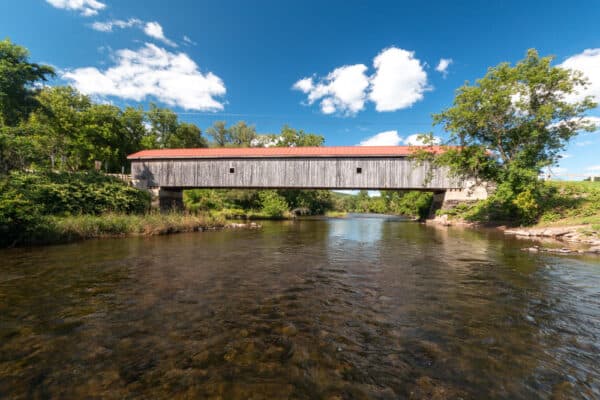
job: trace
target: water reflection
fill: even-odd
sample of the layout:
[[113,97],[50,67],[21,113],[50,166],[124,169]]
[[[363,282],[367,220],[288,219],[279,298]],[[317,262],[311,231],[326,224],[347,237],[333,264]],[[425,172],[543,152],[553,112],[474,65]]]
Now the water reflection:
[[599,398],[600,326],[600,262],[596,259],[557,258],[520,252],[523,242],[497,237],[493,232],[438,228],[379,218],[352,218],[343,220],[302,221],[266,224],[261,231],[240,231],[96,241],[27,250],[7,250],[0,253],[3,264],[0,270],[0,397],[13,398],[214,398],[231,399],[328,398],[332,399],[461,398]]

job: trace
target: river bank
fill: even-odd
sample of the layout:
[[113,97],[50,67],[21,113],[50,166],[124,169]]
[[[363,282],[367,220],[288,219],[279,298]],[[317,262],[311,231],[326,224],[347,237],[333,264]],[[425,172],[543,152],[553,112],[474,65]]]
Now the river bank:
[[535,217],[520,221],[516,219],[506,218],[506,214],[497,210],[499,206],[489,202],[476,202],[460,204],[454,207],[438,211],[436,217],[426,222],[430,224],[448,226],[484,227],[498,229],[502,231],[507,235],[530,239],[541,243],[523,250],[535,252],[541,251],[565,254],[590,253],[600,254],[600,184],[596,182],[587,182],[583,181],[573,182],[562,181],[560,182],[547,182],[543,197],[532,204],[531,209],[536,211]]
[[71,242],[92,239],[137,236],[152,236],[179,233],[196,232],[225,229],[258,229],[262,226],[254,222],[242,223],[229,221],[219,216],[209,215],[196,215],[173,212],[169,213],[161,213],[157,212],[139,215],[133,214],[112,213],[97,215],[51,216],[47,218],[36,234],[18,245],[46,245]]
[[530,227],[507,227],[506,225],[477,223],[458,218],[449,218],[446,213],[426,221],[427,224],[447,227],[452,226],[458,226],[474,228],[478,228],[482,227],[494,229],[501,231],[508,236],[515,236],[520,238],[529,239],[539,243],[523,249],[524,251],[535,252],[546,252],[560,254],[596,254],[600,255],[600,226],[596,224],[585,224],[571,225],[568,220],[561,226],[560,221],[554,222],[551,226],[540,224]]

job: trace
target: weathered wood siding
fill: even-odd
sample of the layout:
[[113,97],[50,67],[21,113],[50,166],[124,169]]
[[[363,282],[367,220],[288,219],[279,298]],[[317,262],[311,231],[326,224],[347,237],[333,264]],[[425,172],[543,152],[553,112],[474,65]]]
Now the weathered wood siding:
[[[437,189],[460,188],[459,182],[448,178],[448,174],[443,170],[434,171],[429,181],[426,166],[419,166],[403,157],[308,158],[282,158],[180,159],[132,160],[132,176],[134,180],[145,180],[150,187],[204,188],[301,188],[344,189]],[[362,172],[357,174],[357,168],[361,168]],[[230,168],[235,169],[232,174]]]

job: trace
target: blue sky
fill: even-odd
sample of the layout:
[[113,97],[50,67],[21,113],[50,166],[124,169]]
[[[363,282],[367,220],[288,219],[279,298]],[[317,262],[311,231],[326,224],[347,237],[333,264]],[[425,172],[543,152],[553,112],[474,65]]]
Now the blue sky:
[[[445,132],[431,126],[431,114],[451,105],[455,88],[484,75],[487,68],[503,61],[514,62],[522,58],[528,48],[537,48],[542,55],[555,54],[557,63],[584,70],[592,82],[589,94],[600,96],[600,1],[513,1],[489,2],[475,1],[413,2],[339,1],[292,1],[76,0],[19,0],[0,3],[0,35],[29,48],[35,61],[53,64],[60,72],[57,84],[69,83],[101,100],[107,100],[119,105],[146,105],[153,100],[180,113],[180,118],[205,128],[217,120],[246,121],[255,125],[260,133],[278,132],[283,123],[326,136],[326,145],[352,145],[361,143],[398,144],[412,143],[411,134],[432,131],[443,138]],[[600,132],[582,134],[571,143],[557,173],[600,174]],[[600,117],[598,108],[589,115]]]

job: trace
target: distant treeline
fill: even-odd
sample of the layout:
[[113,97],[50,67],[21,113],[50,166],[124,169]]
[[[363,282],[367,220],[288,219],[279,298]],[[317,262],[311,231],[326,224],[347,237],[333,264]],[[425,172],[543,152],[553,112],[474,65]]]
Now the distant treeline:
[[226,217],[279,218],[294,215],[318,215],[325,214],[329,211],[343,212],[392,214],[408,216],[421,219],[426,218],[430,210],[432,199],[432,194],[427,192],[409,191],[381,191],[380,195],[371,197],[366,190],[361,191],[356,195],[347,194],[325,190],[230,190],[208,189],[197,189],[184,191],[184,202],[189,210],[196,212],[217,212],[222,214]]

